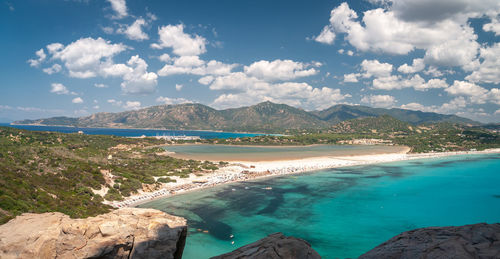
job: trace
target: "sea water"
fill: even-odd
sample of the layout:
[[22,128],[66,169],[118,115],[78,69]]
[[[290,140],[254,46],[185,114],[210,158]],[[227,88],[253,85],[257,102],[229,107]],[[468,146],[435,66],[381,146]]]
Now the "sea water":
[[283,177],[267,178],[250,182],[229,184],[154,201],[140,206],[159,209],[188,219],[189,231],[183,258],[206,258],[231,251],[241,246],[255,241],[275,232],[279,232],[307,240],[323,258],[335,258],[356,257],[402,232],[420,227],[462,225],[483,222],[491,223],[500,222],[500,154],[484,155],[463,155],[444,158],[419,160],[363,166],[339,168]]
[[219,132],[220,131],[201,131],[179,130],[166,130],[144,129],[130,129],[108,128],[89,128],[77,127],[55,126],[29,125],[19,125],[0,123],[0,126],[5,126],[28,130],[41,131],[49,131],[65,133],[76,133],[81,131],[85,134],[94,135],[110,135],[126,137],[154,136],[198,136],[202,139],[225,138],[251,137],[265,134],[249,133]]

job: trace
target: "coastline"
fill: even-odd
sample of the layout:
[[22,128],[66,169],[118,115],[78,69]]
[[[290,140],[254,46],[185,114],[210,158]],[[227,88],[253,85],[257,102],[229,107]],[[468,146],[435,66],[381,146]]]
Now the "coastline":
[[95,129],[119,129],[142,130],[156,130],[179,131],[185,131],[202,132],[206,132],[229,133],[248,134],[267,135],[283,135],[281,134],[267,133],[261,132],[227,131],[221,130],[199,129],[179,129],[157,128],[145,128],[123,127],[86,127],[66,125],[56,125],[38,124],[34,123],[28,124],[24,124],[11,122],[9,123],[4,123],[6,124],[14,126],[35,126],[56,127],[79,128],[86,129],[84,128]]
[[326,169],[353,166],[367,165],[391,162],[404,161],[419,159],[429,159],[460,155],[489,154],[500,153],[500,148],[480,151],[463,151],[413,154],[407,154],[408,151],[386,154],[339,156],[327,156],[313,157],[296,160],[284,160],[253,162],[244,161],[238,162],[232,162],[227,166],[220,168],[212,173],[205,174],[198,176],[191,174],[189,178],[174,178],[178,181],[174,183],[166,183],[158,190],[151,192],[145,192],[141,190],[136,194],[127,197],[122,201],[108,202],[108,201],[103,202],[116,208],[127,207],[132,207],[158,199],[226,184],[261,179],[269,177],[285,176]]

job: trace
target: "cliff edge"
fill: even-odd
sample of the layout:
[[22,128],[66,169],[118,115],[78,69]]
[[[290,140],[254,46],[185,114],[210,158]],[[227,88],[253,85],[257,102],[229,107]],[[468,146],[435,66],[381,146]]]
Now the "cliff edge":
[[311,248],[311,245],[304,240],[293,237],[287,237],[280,233],[275,233],[248,245],[239,248],[231,252],[211,258],[212,259],[243,259],[247,258],[258,259],[276,258],[277,259],[281,258],[286,259],[321,259],[320,255],[315,250]]
[[423,228],[405,232],[392,238],[364,254],[358,259],[385,258],[389,259],[394,258],[458,258],[462,259],[469,258],[500,258],[500,224],[492,224],[480,223],[478,224],[468,225],[456,227],[433,227]]
[[72,219],[68,216],[59,212],[38,214],[27,213],[17,217],[5,224],[0,226],[0,258],[181,258],[185,243],[187,231],[186,219],[174,216],[152,209],[122,208],[109,213],[84,219]]

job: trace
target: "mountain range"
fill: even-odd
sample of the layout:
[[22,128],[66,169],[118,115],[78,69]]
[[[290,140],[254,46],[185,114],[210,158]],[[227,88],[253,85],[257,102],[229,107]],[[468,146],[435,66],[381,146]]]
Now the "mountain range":
[[353,105],[335,105],[327,109],[319,111],[307,111],[284,104],[276,104],[269,101],[246,107],[218,110],[202,104],[195,104],[160,105],[141,109],[116,113],[102,112],[79,118],[63,117],[55,117],[43,119],[17,121],[13,124],[27,124],[90,127],[130,128],[154,128],[184,130],[212,130],[258,132],[283,132],[287,130],[304,130],[328,128],[340,122],[358,118],[375,117],[383,115],[388,115],[402,121],[417,125],[418,124],[445,122],[470,125],[479,125],[481,124],[472,120],[454,115],[447,115],[430,112],[425,112],[394,108],[387,109]]

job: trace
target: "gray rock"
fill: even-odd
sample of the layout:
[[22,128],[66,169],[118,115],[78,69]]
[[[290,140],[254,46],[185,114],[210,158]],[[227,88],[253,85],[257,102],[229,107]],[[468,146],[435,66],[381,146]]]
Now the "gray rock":
[[455,227],[435,227],[423,228],[405,232],[396,236],[364,254],[359,257],[360,259],[379,258],[385,258],[389,259],[396,258],[453,258],[457,259],[474,258],[500,258],[500,224],[492,224],[481,223],[477,224]]
[[274,233],[267,237],[245,246],[239,248],[229,253],[228,253],[211,258],[214,259],[242,259],[246,258],[261,259],[277,259],[281,258],[285,259],[312,259],[321,258],[317,252],[311,248],[310,244],[303,240],[293,237],[287,237],[280,233]]
[[186,220],[180,217],[172,216],[160,211],[151,209],[123,208],[101,215],[84,219],[72,219],[61,213],[53,213],[35,214],[27,213],[17,217],[0,227],[0,258],[135,258],[181,258],[184,247],[187,231]]

